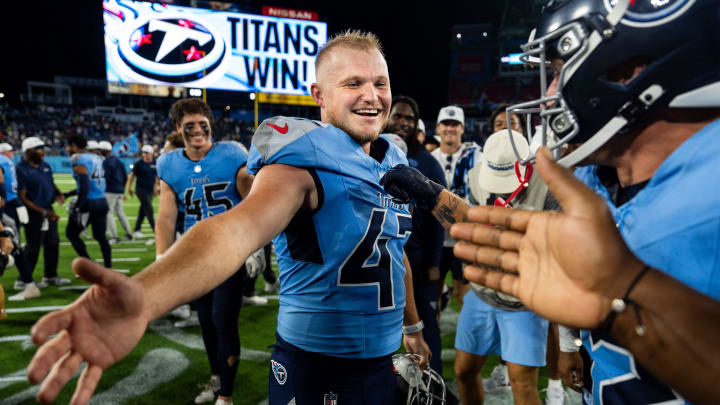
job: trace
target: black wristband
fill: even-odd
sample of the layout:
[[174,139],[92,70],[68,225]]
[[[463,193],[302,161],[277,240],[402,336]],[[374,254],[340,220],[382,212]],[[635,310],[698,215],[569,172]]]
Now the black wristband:
[[609,333],[615,319],[619,313],[624,313],[629,303],[634,309],[638,323],[636,327],[636,333],[640,336],[644,336],[646,332],[646,329],[642,321],[637,303],[630,299],[629,296],[632,291],[639,281],[649,270],[651,266],[645,265],[641,271],[635,277],[631,283],[622,299],[613,299],[611,303],[611,308],[610,312],[603,322],[594,330],[603,333]]
[[2,230],[1,232],[0,230],[0,237],[11,237],[12,235],[12,233],[6,230]]

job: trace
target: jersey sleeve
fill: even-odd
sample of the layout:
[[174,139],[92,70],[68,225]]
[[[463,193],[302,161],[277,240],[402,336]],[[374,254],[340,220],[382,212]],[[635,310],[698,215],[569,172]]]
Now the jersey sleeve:
[[170,173],[170,168],[173,157],[175,151],[171,151],[171,152],[163,154],[158,158],[156,165],[157,175],[159,179],[169,184],[167,177]]
[[81,161],[82,159],[82,155],[78,153],[74,154],[70,157],[70,158],[72,166],[75,166],[83,163]]
[[331,131],[337,129],[321,122],[306,119],[277,116],[263,121],[254,134],[247,165],[247,172],[255,175],[263,166],[278,163],[298,167],[316,167],[318,163],[317,151],[310,136],[306,136],[309,132],[326,130]]

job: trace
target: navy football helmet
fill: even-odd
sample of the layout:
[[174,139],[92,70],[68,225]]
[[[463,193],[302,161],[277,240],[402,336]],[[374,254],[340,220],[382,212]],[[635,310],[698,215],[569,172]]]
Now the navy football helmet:
[[[569,143],[582,145],[558,161],[566,167],[575,165],[602,146],[616,134],[624,134],[641,128],[654,118],[659,109],[668,107],[687,108],[720,107],[720,0],[550,0],[544,8],[538,27],[532,31],[528,43],[522,46],[522,61],[539,66],[541,94],[539,99],[510,106],[505,112],[527,116],[529,122],[532,114],[539,114],[542,121],[539,131],[545,144],[554,152]],[[613,79],[611,73],[631,60],[646,65],[638,75],[624,84]],[[557,93],[548,95],[548,79],[551,62],[560,58],[564,63],[554,75],[557,80]],[[534,159],[534,154],[526,159],[517,158],[523,163]]]

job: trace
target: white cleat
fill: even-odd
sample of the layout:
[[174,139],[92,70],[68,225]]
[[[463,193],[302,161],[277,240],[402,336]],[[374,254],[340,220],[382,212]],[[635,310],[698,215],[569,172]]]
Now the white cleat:
[[191,316],[186,319],[181,320],[174,323],[175,328],[184,328],[201,325],[200,324],[199,319],[198,320],[197,312],[193,311],[191,315]]
[[210,380],[207,382],[203,388],[203,391],[200,392],[195,399],[195,403],[200,404],[214,401],[216,394],[220,389],[220,383],[219,376],[211,376]]
[[27,283],[23,291],[19,293],[9,297],[8,298],[9,301],[23,301],[27,299],[36,298],[41,296],[42,294],[40,290],[34,282],[32,283]]

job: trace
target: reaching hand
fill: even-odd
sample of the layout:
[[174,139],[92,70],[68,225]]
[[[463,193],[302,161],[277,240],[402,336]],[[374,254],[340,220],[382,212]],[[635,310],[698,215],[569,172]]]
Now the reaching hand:
[[416,333],[407,335],[403,334],[403,343],[407,352],[415,354],[419,356],[419,365],[421,369],[425,370],[428,366],[432,357],[432,353],[424,339],[422,333]]
[[[53,400],[83,362],[88,363],[78,380],[76,389],[71,401],[73,405],[85,404],[90,398],[104,370],[124,357],[136,346],[145,331],[148,321],[143,316],[143,298],[140,285],[135,280],[86,259],[80,258],[73,261],[73,269],[82,279],[95,284],[75,301],[62,310],[45,315],[34,326],[31,331],[32,340],[40,346],[28,367],[28,379],[33,385],[42,382],[37,398],[39,402],[49,402]],[[47,339],[56,334],[55,338]]]
[[537,170],[563,208],[563,212],[542,212],[513,210],[508,208],[484,206],[471,208],[467,214],[468,222],[453,225],[451,234],[458,242],[454,249],[455,256],[476,263],[465,268],[465,277],[469,280],[518,297],[533,311],[548,319],[568,326],[588,329],[598,326],[608,313],[611,299],[621,297],[635,276],[644,266],[630,251],[616,228],[605,201],[584,185],[568,171],[551,160],[548,149],[542,149],[537,158]]
[[420,207],[430,210],[435,206],[438,196],[444,188],[440,185],[432,181],[425,176],[417,169],[404,165],[397,165],[387,172],[380,180],[380,185],[384,187],[386,192],[394,198],[398,202],[404,204],[413,201]]
[[582,392],[583,382],[583,360],[579,352],[564,352],[560,351],[558,358],[558,371],[564,384],[568,387],[578,392]]

